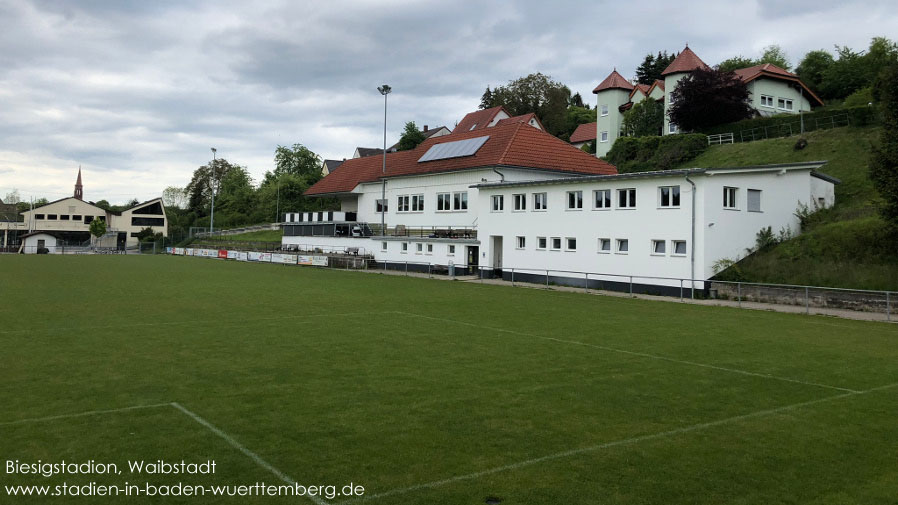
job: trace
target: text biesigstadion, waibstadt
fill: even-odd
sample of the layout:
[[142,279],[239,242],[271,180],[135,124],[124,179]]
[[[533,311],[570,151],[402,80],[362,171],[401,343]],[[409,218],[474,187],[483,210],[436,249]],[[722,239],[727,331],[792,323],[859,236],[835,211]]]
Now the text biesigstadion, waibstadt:
[[[44,462],[40,460],[33,462],[22,462],[18,460],[5,460],[5,475],[38,475],[49,478],[58,475],[122,475],[122,468],[116,463],[104,463],[91,460],[80,462],[71,462],[63,460],[58,462]],[[175,475],[209,475],[215,473],[216,462],[211,460],[197,462],[156,460],[150,461],[127,461],[126,469],[132,474]]]

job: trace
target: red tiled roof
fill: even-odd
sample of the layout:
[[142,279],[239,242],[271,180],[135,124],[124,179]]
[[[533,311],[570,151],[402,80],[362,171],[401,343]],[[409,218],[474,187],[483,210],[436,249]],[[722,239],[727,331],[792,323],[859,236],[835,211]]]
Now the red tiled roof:
[[684,49],[662,73],[661,75],[664,76],[675,73],[685,72],[689,72],[698,68],[709,68],[687,45]]
[[629,96],[630,96],[631,99],[637,91],[641,91],[643,94],[647,96],[650,89],[651,89],[649,85],[643,84],[637,84],[631,92]]
[[576,143],[585,142],[595,140],[597,136],[597,122],[591,122],[593,123],[580,124],[570,136],[570,143]]
[[[386,159],[387,177],[439,173],[495,166],[510,166],[586,175],[617,174],[616,168],[603,160],[580,150],[546,132],[521,123],[512,123],[493,127],[486,131],[477,130],[457,133],[428,139],[412,150],[388,153]],[[382,159],[378,157],[366,157],[347,160],[328,175],[307,190],[305,195],[320,195],[351,192],[359,183],[376,182],[382,178]],[[490,137],[473,156],[430,161],[421,163],[417,161],[431,146],[442,143],[486,136]]]
[[484,109],[469,113],[460,121],[454,130],[454,132],[464,132],[471,131],[472,127],[476,130],[477,129],[486,128],[493,119],[500,111],[505,112],[502,106],[498,106],[487,109]]
[[816,105],[823,105],[822,100],[799,79],[798,76],[775,65],[767,63],[735,70],[735,74],[742,80],[747,83],[762,77],[784,80],[796,83],[802,87],[810,102],[816,102]]
[[629,91],[635,87],[614,69],[593,91],[594,94],[607,89],[617,88]]
[[533,112],[521,115],[502,119],[497,122],[495,126],[506,125],[504,124],[523,123],[528,124],[531,120],[535,119],[539,125],[541,129],[545,130],[545,129],[538,117]]
[[665,90],[664,81],[662,80],[655,80],[653,84],[648,88],[650,89],[646,92],[646,96],[650,94],[655,87],[659,88],[663,93]]

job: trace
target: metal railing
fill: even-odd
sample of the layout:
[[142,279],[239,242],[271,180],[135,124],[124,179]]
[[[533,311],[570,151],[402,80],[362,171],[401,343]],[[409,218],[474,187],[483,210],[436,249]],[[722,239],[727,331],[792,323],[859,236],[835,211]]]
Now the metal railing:
[[275,230],[280,228],[280,223],[270,223],[266,224],[248,226],[235,228],[214,230],[210,233],[207,228],[190,227],[189,232],[189,236],[193,237],[202,238],[219,237],[240,234],[254,231]]
[[[800,118],[793,121],[785,122],[773,125],[759,127],[743,130],[739,133],[741,142],[746,142],[771,138],[788,137],[802,132],[801,120]],[[809,118],[804,120],[804,131],[807,132],[822,129],[828,129],[849,126],[849,115],[846,113],[820,118]]]
[[716,144],[722,144],[727,143],[731,144],[734,143],[734,134],[731,132],[727,133],[712,135],[707,136],[709,145]]

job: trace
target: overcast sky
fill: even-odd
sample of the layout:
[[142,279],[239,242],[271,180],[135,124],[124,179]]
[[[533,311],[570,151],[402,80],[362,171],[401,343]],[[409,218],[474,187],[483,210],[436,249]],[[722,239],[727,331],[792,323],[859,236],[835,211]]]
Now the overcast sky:
[[326,159],[350,158],[356,146],[376,147],[382,145],[383,99],[375,87],[386,82],[394,88],[389,98],[388,143],[396,142],[405,122],[452,128],[465,113],[476,109],[483,90],[533,72],[542,72],[565,84],[595,106],[591,90],[615,67],[628,78],[647,52],[679,51],[687,43],[709,65],[738,54],[756,58],[764,46],[780,43],[794,65],[809,50],[844,45],[863,50],[874,35],[895,37],[898,15],[892,1],[851,2],[824,0],[653,3],[649,2],[475,1],[184,2],[180,1],[40,1],[0,0],[0,198],[16,187],[22,196],[57,198],[71,195],[78,166],[83,166],[85,199],[117,202],[158,197],[166,186],[185,186],[195,168],[211,159],[211,146],[230,161],[246,166],[257,181],[272,167],[275,146],[302,143]]

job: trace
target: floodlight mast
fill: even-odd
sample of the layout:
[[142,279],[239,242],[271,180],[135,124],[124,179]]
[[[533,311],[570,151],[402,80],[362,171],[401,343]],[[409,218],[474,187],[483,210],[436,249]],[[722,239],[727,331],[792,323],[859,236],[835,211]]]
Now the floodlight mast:
[[213,156],[213,163],[211,167],[210,183],[211,197],[211,203],[210,226],[210,236],[214,229],[214,208],[215,186],[215,173],[216,157],[217,149],[213,147],[211,149]]
[[386,176],[386,136],[387,114],[387,96],[392,90],[390,86],[386,84],[384,84],[376,89],[384,96],[384,120],[383,137],[382,170],[382,196],[380,209],[381,213],[381,232],[382,236],[386,236],[385,219],[385,215],[387,207],[387,204],[385,196]]

